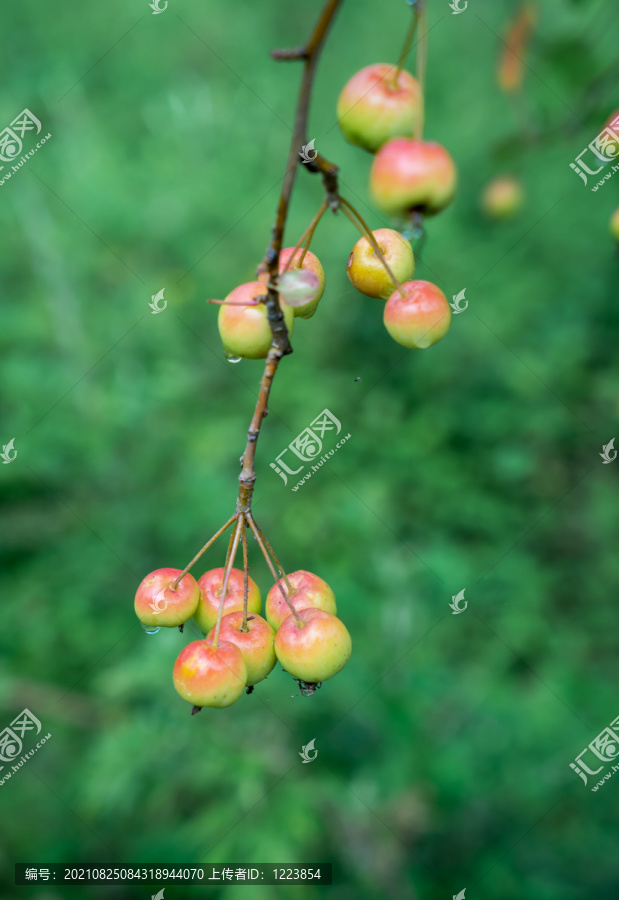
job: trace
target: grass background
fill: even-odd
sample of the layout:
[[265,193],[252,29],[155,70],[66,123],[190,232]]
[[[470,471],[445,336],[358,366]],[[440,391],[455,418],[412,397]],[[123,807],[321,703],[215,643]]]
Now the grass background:
[[[326,217],[312,244],[328,275],[319,315],[294,329],[294,352],[280,367],[258,452],[255,513],[288,570],[309,568],[331,583],[355,647],[348,667],[308,700],[280,670],[228,711],[205,711],[194,718],[172,688],[171,666],[188,637],[172,631],[146,637],[133,616],[133,594],[142,575],[160,566],[182,566],[233,510],[238,465],[263,366],[225,361],[216,330],[216,308],[204,303],[251,277],[268,241],[292,128],[299,67],[269,60],[271,47],[298,45],[309,32],[322,3],[171,0],[165,14],[153,16],[145,0],[83,6],[14,0],[4,5],[5,75],[0,111],[6,125],[28,106],[52,138],[0,190],[2,445],[14,437],[18,458],[0,470],[3,524],[0,701],[3,727],[28,706],[53,738],[0,789],[0,863],[3,897],[142,898],[155,888],[13,886],[14,862],[75,864],[333,862],[336,886],[253,888],[255,897],[438,900],[467,889],[467,900],[616,898],[619,881],[615,782],[592,796],[567,765],[619,712],[615,605],[619,578],[616,465],[603,466],[598,452],[618,432],[617,255],[607,228],[619,187],[613,179],[594,195],[568,167],[617,106],[617,12],[609,0],[545,0],[527,57],[523,95],[511,103],[495,85],[502,36],[517,3],[477,4],[455,17],[446,2],[430,1],[426,135],[447,145],[460,170],[457,202],[429,225],[416,272],[452,295],[465,288],[469,306],[442,342],[423,354],[403,350],[382,328],[380,303],[356,294],[346,279],[345,262],[357,235],[344,217]],[[368,155],[344,142],[335,123],[335,103],[345,80],[369,62],[396,61],[409,17],[405,2],[343,4],[319,67],[308,134],[341,169],[343,191],[375,228],[388,225],[367,198]],[[326,407],[352,437],[298,493],[286,488],[268,464]],[[489,179],[506,171],[521,178],[528,198],[520,215],[501,225],[483,219],[478,196]],[[319,179],[300,170],[285,241],[293,244],[322,200]],[[245,897],[244,887],[183,888],[167,887],[165,897]],[[252,574],[266,594],[271,578],[252,546]],[[469,609],[456,618],[447,604],[465,586]],[[164,287],[167,311],[153,317],[147,302]],[[303,766],[297,752],[314,737],[319,755]],[[222,565],[222,546],[211,553],[209,566]]]

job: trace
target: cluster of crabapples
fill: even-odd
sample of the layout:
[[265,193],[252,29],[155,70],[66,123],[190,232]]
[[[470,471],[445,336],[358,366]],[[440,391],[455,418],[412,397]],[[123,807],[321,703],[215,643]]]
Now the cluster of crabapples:
[[[374,154],[370,178],[370,194],[381,212],[398,219],[407,227],[443,210],[453,200],[456,184],[456,169],[450,154],[439,144],[414,137],[423,119],[423,98],[419,83],[412,75],[387,64],[375,64],[362,69],[346,84],[339,98],[337,109],[340,128],[348,141]],[[348,259],[347,274],[354,287],[365,295],[386,301],[384,309],[384,325],[394,340],[408,348],[426,348],[440,340],[450,328],[451,312],[445,295],[435,284],[414,279],[415,261],[412,246],[401,232],[390,228],[381,228],[365,234],[355,245]],[[269,276],[263,272],[257,280],[236,286],[220,305],[218,325],[225,352],[230,359],[259,359],[267,356],[272,340],[266,305]],[[317,256],[308,249],[311,233],[306,246],[288,247],[280,252],[278,284],[279,299],[287,329],[291,332],[297,318],[307,319],[313,316],[325,291],[325,273]]]
[[[373,154],[369,186],[372,199],[381,211],[409,225],[439,213],[453,200],[456,186],[456,169],[451,156],[441,144],[420,139],[424,115],[423,95],[419,82],[407,71],[388,64],[373,64],[362,69],[348,81],[340,95],[337,110],[340,129],[349,142]],[[385,301],[384,325],[394,340],[408,348],[427,348],[443,338],[450,326],[451,312],[445,295],[437,286],[427,281],[413,280],[415,261],[410,243],[399,231],[383,228],[357,242],[348,260],[348,275],[353,285],[362,293]]]
[[137,588],[134,605],[137,617],[144,626],[175,628],[191,620],[206,637],[189,643],[179,654],[173,669],[174,686],[181,697],[196,707],[228,707],[269,674],[277,662],[299,682],[304,693],[311,693],[316,685],[334,676],[346,665],[351,654],[352,644],[349,632],[338,616],[334,593],[326,582],[314,574],[301,570],[282,577],[268,592],[264,619],[261,615],[262,599],[258,586],[248,574],[246,615],[244,572],[231,567],[222,606],[222,592],[225,568],[213,568],[196,580],[192,575],[173,568],[163,568],[148,574]]

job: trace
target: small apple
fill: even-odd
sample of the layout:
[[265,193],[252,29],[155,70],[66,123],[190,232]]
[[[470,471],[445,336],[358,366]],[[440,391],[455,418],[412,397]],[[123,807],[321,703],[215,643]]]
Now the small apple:
[[[203,633],[207,634],[216,623],[220,604],[225,568],[221,567],[212,569],[203,574],[198,581],[201,594],[194,616],[194,620]],[[243,572],[232,567],[229,576],[223,613],[226,614],[243,609],[244,591]],[[248,613],[259,613],[261,609],[261,592],[250,576],[248,582]]]
[[350,634],[341,620],[332,614],[316,608],[305,608],[298,613],[304,623],[300,627],[292,614],[284,620],[275,637],[275,650],[279,661],[284,669],[296,678],[306,683],[319,683],[331,678],[345,666],[351,656],[352,644]]
[[507,219],[512,217],[521,209],[524,199],[524,192],[520,182],[515,178],[508,176],[500,176],[488,183],[483,191],[481,201],[482,208],[488,217],[495,219]]
[[[243,616],[242,610],[227,614],[222,618],[219,636],[221,640],[234,644],[240,649],[247,668],[247,685],[251,686],[265,678],[272,670],[276,662],[274,643],[275,632],[265,619],[255,613],[248,617],[246,633],[242,630]],[[214,639],[215,626],[207,635],[207,640]]]
[[446,207],[454,198],[456,183],[456,169],[452,158],[446,149],[437,143],[405,138],[394,138],[384,145],[375,156],[370,175],[370,190],[374,201],[381,210],[390,215],[403,215],[411,211],[417,211],[427,216],[434,215]]
[[[396,287],[376,253],[368,237],[362,237],[355,245],[348,259],[347,266],[347,274],[354,287],[365,295],[386,300]],[[415,271],[415,262],[411,244],[397,231],[385,227],[371,232],[384,259],[399,283],[411,280]]]
[[200,599],[200,588],[191,574],[186,573],[174,591],[170,586],[183,570],[171,568],[162,568],[152,572],[143,579],[136,592],[134,606],[137,617],[146,626],[175,627],[184,623],[194,614]]
[[234,703],[242,694],[247,682],[247,670],[241,651],[235,644],[220,640],[216,649],[209,640],[199,640],[191,643],[182,650],[175,663],[173,671],[174,686],[181,697],[196,706],[205,707],[225,708]]
[[[292,271],[296,269],[307,270],[318,278],[319,286],[315,295],[303,305],[293,307],[294,316],[307,319],[313,316],[324,293],[326,280],[324,270],[317,256],[308,249],[305,253],[302,266],[299,266],[299,261],[303,253],[303,246],[296,249],[293,263],[285,271]],[[278,270],[281,275],[286,267],[295,248],[287,247],[280,251]],[[258,275],[259,280],[265,284],[269,282],[269,272]]]
[[618,243],[619,241],[619,207],[613,214],[610,221],[610,230],[612,235]]
[[389,298],[384,309],[384,323],[387,330],[394,340],[405,347],[423,349],[431,346],[440,340],[449,330],[451,319],[451,311],[445,295],[437,286],[429,282],[419,280],[407,282],[402,285],[403,296],[398,289]]
[[390,64],[373,64],[362,69],[349,80],[340,94],[337,106],[338,123],[346,140],[373,153],[391,138],[399,136],[411,136],[423,117],[423,96],[418,81],[406,71],[400,70],[396,83],[395,78],[397,67]]
[[[267,318],[267,308],[264,302],[268,292],[266,285],[259,281],[240,284],[227,296],[224,303],[219,306],[218,326],[225,352],[230,356],[257,359],[266,358],[272,343],[272,334]],[[292,333],[294,321],[294,311],[280,299],[280,304],[288,332]]]
[[[324,580],[310,572],[303,570],[299,570],[286,576],[292,587],[292,594],[289,598],[291,604],[297,611],[309,607],[322,609],[333,614],[337,612],[335,596],[331,588]],[[276,631],[285,619],[291,614],[290,608],[282,595],[281,586],[288,596],[288,590],[285,582],[282,578],[270,590],[267,596],[265,613],[267,621]]]
[[[294,316],[307,319],[313,316],[324,293],[325,287],[325,274],[322,266],[317,256],[308,250],[303,259],[303,264],[299,267],[299,261],[303,252],[303,248],[298,248],[293,261],[289,266],[287,271],[292,271],[295,269],[300,269],[308,271],[317,276],[319,284],[318,291],[306,304],[293,307]],[[279,259],[279,272],[282,273],[293,253],[295,247],[291,247],[282,249]]]

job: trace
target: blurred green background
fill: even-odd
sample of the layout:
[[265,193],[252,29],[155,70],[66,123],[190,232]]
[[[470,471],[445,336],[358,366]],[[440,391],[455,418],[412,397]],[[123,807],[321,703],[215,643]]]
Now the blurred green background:
[[[446,0],[430,0],[426,136],[446,144],[459,166],[459,191],[454,205],[430,223],[416,272],[452,295],[465,288],[469,306],[431,351],[405,351],[384,332],[381,303],[357,294],[346,279],[345,262],[357,235],[344,217],[326,216],[312,244],[328,276],[319,314],[294,328],[294,353],[281,364],[258,450],[255,514],[288,570],[311,569],[331,583],[355,646],[348,668],[308,699],[280,669],[231,708],[193,716],[172,688],[171,665],[191,634],[167,631],[147,637],[133,615],[133,596],[140,578],[159,566],[182,567],[234,509],[238,466],[263,364],[225,361],[216,329],[217,308],[204,302],[251,278],[267,245],[291,134],[301,66],[271,61],[268,50],[302,43],[322,3],[171,0],[165,13],[153,16],[146,0],[80,6],[13,0],[2,7],[6,72],[0,106],[4,127],[28,106],[52,138],[0,190],[2,445],[15,438],[16,460],[0,470],[3,515],[0,704],[2,729],[26,706],[53,736],[0,790],[2,898],[143,898],[157,888],[13,886],[13,863],[334,863],[334,886],[253,888],[253,897],[438,900],[465,890],[467,900],[616,898],[619,882],[616,846],[618,777],[593,796],[568,765],[619,712],[615,607],[619,580],[616,465],[603,465],[598,452],[616,434],[619,405],[617,347],[619,259],[607,226],[619,193],[619,177],[592,194],[568,167],[616,108],[618,12],[610,0],[545,0],[526,56],[524,91],[510,99],[496,87],[497,62],[518,3],[471,3],[454,16]],[[344,143],[334,120],[336,99],[345,81],[364,64],[397,60],[411,10],[403,0],[348,0],[335,21],[317,75],[308,136],[341,170],[343,192],[375,228],[389,224],[367,199],[368,154]],[[268,464],[326,407],[352,437],[297,493],[285,486]],[[478,199],[486,182],[504,172],[522,179],[527,201],[518,216],[500,225],[483,218]],[[301,170],[284,243],[294,244],[323,197],[319,178]],[[165,897],[246,897],[246,887],[175,887]],[[252,545],[252,574],[266,595],[270,574]],[[448,603],[464,587],[469,608],[454,617]],[[313,738],[319,757],[303,766],[298,751]],[[147,303],[163,287],[168,306],[153,316]],[[217,545],[204,568],[223,564],[224,545]]]

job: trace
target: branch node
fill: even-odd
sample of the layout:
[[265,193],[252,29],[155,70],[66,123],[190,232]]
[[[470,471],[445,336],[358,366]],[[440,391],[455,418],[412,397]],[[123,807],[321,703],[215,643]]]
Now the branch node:
[[302,60],[307,60],[309,57],[309,50],[305,47],[287,49],[285,48],[272,50],[270,54],[273,59],[279,61]]

